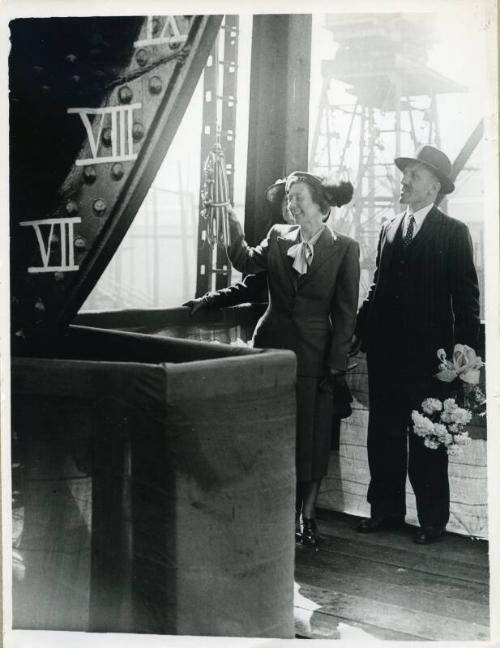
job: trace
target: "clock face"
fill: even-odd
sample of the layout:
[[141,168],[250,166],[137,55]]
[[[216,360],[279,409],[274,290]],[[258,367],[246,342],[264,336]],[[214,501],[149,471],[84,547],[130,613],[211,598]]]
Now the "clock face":
[[162,161],[191,96],[218,31],[223,16],[152,16],[142,17],[43,18],[14,20],[10,24],[12,46],[9,61],[10,105],[10,204],[12,331],[17,343],[54,335],[73,318],[111,258],[132,221]]

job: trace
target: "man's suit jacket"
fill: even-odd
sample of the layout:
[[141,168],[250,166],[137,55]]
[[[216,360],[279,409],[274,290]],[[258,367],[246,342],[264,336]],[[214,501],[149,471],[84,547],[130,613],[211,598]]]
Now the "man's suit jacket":
[[438,363],[437,350],[443,348],[450,354],[455,343],[463,343],[477,349],[479,326],[479,290],[477,276],[473,261],[473,248],[468,228],[462,222],[447,216],[434,206],[427,215],[421,227],[399,263],[405,264],[404,273],[405,282],[395,290],[396,275],[400,272],[395,262],[403,214],[396,216],[382,227],[378,245],[376,268],[372,285],[358,315],[356,331],[367,347],[369,363],[391,371],[396,369],[405,374],[427,374],[436,372]]
[[254,335],[254,345],[260,347],[285,348],[295,351],[297,358],[299,376],[324,377],[327,367],[346,370],[350,344],[355,325],[359,285],[359,245],[348,237],[335,234],[327,226],[314,246],[313,261],[306,274],[299,276],[292,266],[293,261],[287,254],[290,247],[299,241],[299,225],[274,225],[266,237],[255,249],[248,246],[241,232],[232,232],[232,242],[227,252],[235,268],[245,273],[253,273],[267,270],[269,287],[269,306],[257,325]]

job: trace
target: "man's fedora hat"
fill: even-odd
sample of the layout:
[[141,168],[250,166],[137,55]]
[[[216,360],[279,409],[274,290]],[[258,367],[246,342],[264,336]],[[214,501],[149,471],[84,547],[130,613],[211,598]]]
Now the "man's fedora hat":
[[451,173],[451,163],[448,157],[442,152],[436,148],[428,145],[422,145],[416,152],[414,158],[406,157],[399,157],[395,159],[395,164],[402,172],[410,162],[418,162],[424,165],[432,171],[436,176],[441,184],[441,193],[448,194],[454,191],[455,186],[450,177]]

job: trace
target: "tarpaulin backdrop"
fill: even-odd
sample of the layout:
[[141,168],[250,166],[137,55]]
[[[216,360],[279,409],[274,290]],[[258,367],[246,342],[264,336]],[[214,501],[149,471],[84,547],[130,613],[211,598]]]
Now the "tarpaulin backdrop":
[[25,510],[19,511],[14,576],[14,628],[57,629],[202,635],[293,637],[293,526],[295,487],[295,360],[292,352],[256,351],[241,347],[72,327],[60,342],[58,358],[14,358],[12,363],[13,427],[25,473],[20,487]]

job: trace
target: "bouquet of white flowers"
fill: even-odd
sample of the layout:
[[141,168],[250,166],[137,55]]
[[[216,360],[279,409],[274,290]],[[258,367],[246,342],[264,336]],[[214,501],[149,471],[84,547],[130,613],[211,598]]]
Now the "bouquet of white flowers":
[[465,426],[470,422],[472,415],[471,411],[461,407],[457,404],[454,398],[449,398],[443,401],[433,398],[427,398],[422,403],[423,414],[415,410],[412,413],[412,419],[414,424],[413,431],[416,435],[424,438],[424,443],[426,447],[433,449],[445,447],[449,455],[458,454],[463,446],[471,442]]
[[479,370],[484,364],[471,348],[464,345],[456,344],[453,355],[453,362],[448,361],[444,350],[440,349],[437,353],[440,362],[439,371],[435,376],[438,380],[449,383],[455,383],[455,390],[451,385],[451,390],[456,395],[442,401],[436,398],[426,398],[421,405],[422,411],[413,410],[412,415],[413,425],[413,432],[424,439],[425,446],[432,449],[444,447],[449,455],[459,454],[464,446],[471,442],[465,426],[470,422],[474,413],[480,416],[485,416],[485,396],[478,385],[479,379]]

